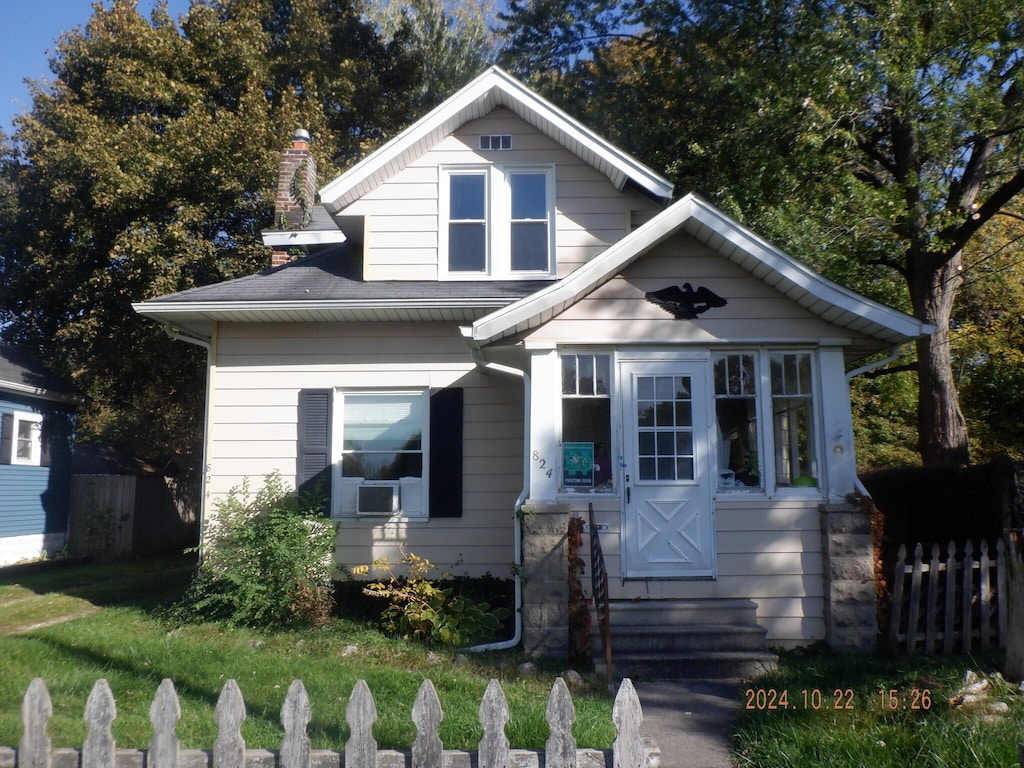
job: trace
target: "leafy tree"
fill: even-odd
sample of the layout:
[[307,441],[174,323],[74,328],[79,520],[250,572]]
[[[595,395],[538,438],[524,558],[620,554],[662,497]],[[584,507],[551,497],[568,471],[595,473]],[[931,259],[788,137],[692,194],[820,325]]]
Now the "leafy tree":
[[422,81],[415,94],[417,113],[425,113],[477,76],[495,60],[497,49],[495,40],[487,22],[494,18],[496,11],[491,0],[461,0],[457,3],[446,0],[408,0],[400,2],[373,0],[366,9],[367,19],[376,25],[386,40],[402,40],[406,49],[420,57],[423,64]]
[[64,34],[51,61],[53,84],[32,83],[33,109],[16,120],[17,130],[0,178],[3,242],[0,246],[0,321],[5,336],[26,346],[58,373],[71,376],[87,401],[80,414],[79,436],[109,440],[148,456],[162,451],[198,456],[202,432],[203,362],[201,349],[174,341],[130,309],[131,302],[256,271],[267,265],[258,230],[269,225],[278,154],[298,124],[314,132],[320,166],[328,173],[352,161],[409,120],[412,101],[400,95],[419,84],[418,59],[406,55],[398,42],[384,43],[347,0],[196,0],[179,28],[159,6],[148,21],[137,12],[135,0],[114,0],[109,8],[97,3],[87,27]]
[[968,461],[967,433],[953,374],[949,328],[962,279],[963,253],[1001,214],[1018,214],[1024,181],[1024,40],[1024,7],[1011,0],[845,3],[816,0],[723,4],[706,0],[630,0],[622,4],[603,0],[512,0],[503,20],[507,63],[521,73],[538,72],[534,82],[643,158],[672,175],[679,189],[699,191],[819,268],[936,326],[934,335],[917,343],[919,452],[927,464]]

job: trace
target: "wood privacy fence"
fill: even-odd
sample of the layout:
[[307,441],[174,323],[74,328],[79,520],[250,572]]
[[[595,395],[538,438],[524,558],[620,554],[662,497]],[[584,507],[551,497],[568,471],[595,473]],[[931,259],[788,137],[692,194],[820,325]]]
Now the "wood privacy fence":
[[346,718],[350,734],[343,751],[312,750],[306,729],[312,718],[309,699],[301,680],[292,681],[280,713],[285,735],[278,751],[247,749],[240,730],[247,714],[240,689],[233,679],[224,684],[214,714],[219,733],[212,750],[182,750],[174,729],[182,711],[172,680],[162,680],[149,711],[154,733],[147,750],[117,750],[111,728],[117,708],[107,680],[97,680],[87,701],[84,717],[89,731],[82,749],[52,749],[46,726],[53,709],[45,682],[39,677],[30,684],[22,704],[24,735],[17,749],[0,746],[0,768],[264,768],[541,768],[644,768],[658,763],[658,749],[645,747],[640,735],[642,709],[630,679],[623,679],[614,702],[612,716],[617,733],[611,752],[577,748],[571,732],[576,712],[567,687],[561,677],[554,682],[545,711],[550,733],[544,752],[511,749],[504,730],[510,714],[500,683],[490,680],[478,713],[484,734],[475,752],[444,749],[437,730],[444,714],[431,680],[422,683],[411,713],[417,732],[410,751],[378,750],[372,731],[377,715],[374,699],[364,680],[357,682],[347,705]]
[[1006,631],[1007,567],[1002,539],[997,541],[995,557],[991,556],[989,544],[982,540],[976,557],[972,542],[968,540],[959,558],[955,542],[948,543],[945,559],[940,559],[940,546],[933,543],[930,559],[924,560],[922,544],[916,545],[913,562],[907,562],[906,546],[900,546],[895,567],[888,642],[888,650],[948,654],[1003,647]]

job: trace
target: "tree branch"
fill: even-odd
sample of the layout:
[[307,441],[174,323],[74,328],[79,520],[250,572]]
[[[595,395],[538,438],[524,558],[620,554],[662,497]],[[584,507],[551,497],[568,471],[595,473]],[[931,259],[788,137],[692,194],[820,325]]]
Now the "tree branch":
[[862,374],[863,378],[871,380],[884,376],[898,373],[918,370],[920,365],[916,362],[906,364],[889,368],[876,369]]

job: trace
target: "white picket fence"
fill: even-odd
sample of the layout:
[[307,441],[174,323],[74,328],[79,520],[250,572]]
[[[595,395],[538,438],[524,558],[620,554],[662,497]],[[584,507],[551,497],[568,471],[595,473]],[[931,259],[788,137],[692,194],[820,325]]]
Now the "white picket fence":
[[23,737],[17,749],[0,746],[0,768],[408,768],[606,768],[651,768],[659,764],[658,748],[645,746],[640,734],[643,710],[630,679],[623,679],[614,702],[612,716],[617,735],[611,751],[577,748],[572,732],[576,712],[568,688],[561,678],[556,679],[547,701],[546,718],[550,731],[545,751],[511,749],[504,732],[510,711],[498,680],[490,680],[478,712],[484,734],[476,752],[444,749],[437,730],[444,715],[432,681],[424,680],[411,711],[417,734],[409,751],[379,750],[372,733],[377,714],[374,699],[364,680],[357,682],[345,711],[350,734],[343,751],[312,750],[306,729],[311,720],[311,705],[302,681],[292,681],[280,711],[285,735],[278,751],[247,749],[240,730],[247,714],[239,685],[230,679],[223,687],[214,713],[219,732],[212,750],[182,749],[175,730],[182,711],[172,680],[162,680],[149,710],[154,732],[147,750],[117,749],[110,727],[116,716],[116,702],[106,679],[97,680],[87,701],[84,718],[88,725],[88,735],[82,749],[54,749],[46,728],[53,710],[46,684],[40,677],[31,682],[22,703]]

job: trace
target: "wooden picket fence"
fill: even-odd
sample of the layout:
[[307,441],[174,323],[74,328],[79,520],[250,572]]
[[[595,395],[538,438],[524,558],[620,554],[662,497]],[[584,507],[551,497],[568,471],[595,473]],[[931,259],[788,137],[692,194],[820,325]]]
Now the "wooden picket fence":
[[212,750],[183,750],[174,730],[182,712],[172,680],[162,680],[149,711],[154,733],[147,750],[117,750],[111,728],[117,712],[114,698],[106,679],[97,680],[87,701],[84,718],[89,731],[82,749],[53,749],[46,727],[53,708],[45,682],[39,677],[31,682],[22,703],[23,737],[17,749],[0,746],[0,768],[200,768],[407,768],[592,768],[645,768],[658,764],[659,750],[645,746],[639,731],[643,717],[639,701],[630,679],[623,679],[614,702],[612,716],[617,734],[612,750],[578,749],[571,732],[576,712],[567,686],[560,677],[554,682],[545,711],[550,733],[544,752],[511,749],[504,731],[510,712],[498,680],[490,680],[478,712],[484,734],[476,752],[444,749],[437,730],[444,715],[432,681],[424,679],[411,712],[417,733],[409,752],[378,749],[372,731],[377,715],[375,701],[365,681],[357,681],[345,711],[350,735],[342,751],[312,750],[306,729],[312,717],[308,695],[300,679],[292,682],[280,712],[285,735],[278,751],[248,750],[240,730],[247,714],[240,689],[233,679],[224,684],[214,713],[219,733]]
[[888,644],[891,652],[904,651],[910,655],[918,651],[947,654],[1001,648],[1006,634],[1007,567],[1002,540],[997,541],[995,558],[991,557],[988,542],[982,541],[976,558],[973,543],[968,539],[959,558],[955,542],[948,543],[945,560],[940,559],[940,546],[933,543],[930,560],[924,560],[922,544],[915,546],[913,562],[907,562],[906,546],[901,545],[898,552],[893,585]]

